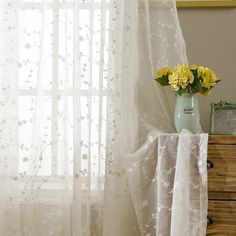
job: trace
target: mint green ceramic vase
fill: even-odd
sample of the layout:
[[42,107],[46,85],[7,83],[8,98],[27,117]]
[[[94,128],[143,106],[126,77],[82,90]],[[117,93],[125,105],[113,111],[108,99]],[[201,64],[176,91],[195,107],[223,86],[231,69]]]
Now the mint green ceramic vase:
[[197,96],[194,94],[184,94],[181,96],[177,95],[177,97],[175,109],[175,115],[174,120],[175,118],[175,124],[176,130],[179,134],[182,130],[182,129],[186,129],[192,132],[193,133],[197,133],[199,130],[200,115],[199,114],[199,106]]

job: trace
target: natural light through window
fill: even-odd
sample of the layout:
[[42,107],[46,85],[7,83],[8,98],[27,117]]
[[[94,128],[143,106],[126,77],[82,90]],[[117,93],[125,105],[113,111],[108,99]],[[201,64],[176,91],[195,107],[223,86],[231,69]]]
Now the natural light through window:
[[[87,176],[89,169],[93,170],[92,175],[101,177],[105,174],[107,97],[107,84],[108,44],[109,30],[100,29],[105,25],[108,29],[109,19],[109,12],[108,8],[104,17],[101,12],[100,1],[81,1],[79,11],[79,74],[80,78],[74,78],[74,56],[73,52],[74,46],[74,14],[71,1],[47,1],[46,6],[41,0],[29,1],[24,0],[18,4],[19,43],[18,56],[19,65],[18,76],[19,97],[18,102],[18,120],[19,127],[18,131],[19,155],[18,170],[20,174],[44,176],[56,176],[73,175],[73,160],[74,156],[73,139],[74,126],[73,121],[74,108],[73,93],[73,80],[80,80],[79,101],[80,121],[79,125],[80,135],[79,139],[81,164],[80,169],[81,176]],[[40,155],[34,155],[32,146],[36,146]],[[35,118],[40,120],[41,128],[34,124]],[[35,132],[40,133],[36,140],[31,138]],[[35,107],[42,113],[36,114]],[[94,5],[92,12],[90,5]],[[42,12],[43,7],[48,9]],[[47,59],[42,62],[41,58]]]

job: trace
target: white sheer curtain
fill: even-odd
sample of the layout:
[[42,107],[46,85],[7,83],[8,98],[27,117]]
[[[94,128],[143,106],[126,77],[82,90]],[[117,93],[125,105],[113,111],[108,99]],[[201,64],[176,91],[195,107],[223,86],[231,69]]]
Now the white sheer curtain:
[[176,64],[187,63],[186,50],[184,41],[179,23],[175,1],[171,1],[144,1],[145,5],[139,11],[140,16],[139,21],[139,56],[140,60],[139,64],[141,68],[140,71],[140,78],[138,82],[138,86],[139,96],[138,95],[139,109],[140,123],[143,124],[142,130],[149,130],[158,129],[159,131],[170,132],[175,132],[173,121],[173,115],[175,98],[173,92],[168,89],[166,90],[158,86],[154,85],[154,81],[149,79],[154,77],[153,75],[159,68],[167,66],[175,66]]
[[[0,172],[0,235],[9,236],[86,236],[91,235],[120,236],[145,235],[137,211],[137,202],[133,197],[133,190],[128,183],[126,161],[127,153],[131,153],[139,147],[150,131],[173,132],[172,115],[173,96],[153,83],[153,72],[162,66],[186,62],[185,47],[179,25],[174,1],[154,1],[120,0],[0,0],[0,7]],[[155,225],[152,230],[150,235],[155,235]]]
[[207,152],[208,134],[193,134],[184,129],[180,134],[161,134],[156,131],[150,132],[144,144],[136,152],[126,156],[124,160],[130,185],[130,189],[141,233],[141,235],[170,236],[205,236],[207,223],[207,204],[208,200],[207,193]]

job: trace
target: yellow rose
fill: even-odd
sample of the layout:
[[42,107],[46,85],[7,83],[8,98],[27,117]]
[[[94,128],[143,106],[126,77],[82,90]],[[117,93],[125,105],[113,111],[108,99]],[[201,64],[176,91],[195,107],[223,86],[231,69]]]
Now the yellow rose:
[[188,66],[189,65],[182,64],[184,65],[178,65],[176,66],[174,71],[173,72],[169,77],[169,83],[173,89],[174,91],[178,91],[181,88],[185,88],[194,82],[194,77]]
[[201,77],[203,79],[202,82],[202,86],[208,89],[210,89],[216,85],[217,79],[215,73],[211,70],[209,68],[199,67],[197,73],[198,71],[198,77]]

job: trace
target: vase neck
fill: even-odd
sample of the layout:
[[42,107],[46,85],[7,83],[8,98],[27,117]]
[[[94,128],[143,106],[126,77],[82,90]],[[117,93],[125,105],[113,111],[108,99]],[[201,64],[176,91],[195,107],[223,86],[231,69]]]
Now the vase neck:
[[185,93],[181,95],[178,95],[178,97],[191,97],[196,96],[196,94],[190,93]]

